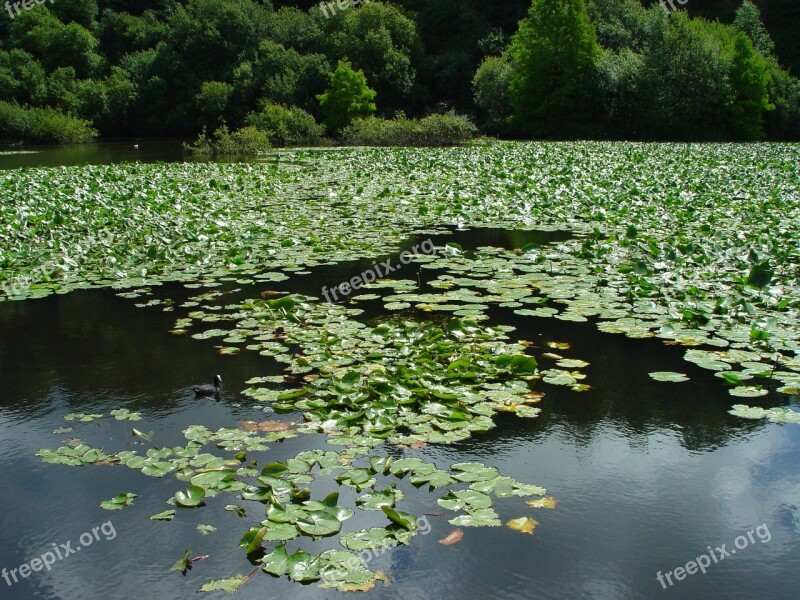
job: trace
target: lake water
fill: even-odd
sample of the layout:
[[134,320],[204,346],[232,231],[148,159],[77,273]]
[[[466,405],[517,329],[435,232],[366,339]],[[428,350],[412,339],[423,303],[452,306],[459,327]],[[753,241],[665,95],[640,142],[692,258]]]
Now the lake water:
[[[49,145],[26,147],[18,154],[0,154],[0,169],[11,169],[25,167],[44,167],[92,164],[110,164],[129,161],[154,162],[178,162],[186,159],[182,148],[183,140],[171,138],[161,139],[122,138],[86,144]],[[14,152],[16,148],[4,148],[5,152]]]
[[[800,593],[800,427],[745,420],[727,414],[732,400],[712,374],[682,360],[683,348],[598,332],[592,324],[516,316],[511,309],[493,308],[490,323],[516,325],[515,334],[547,352],[546,341],[570,342],[572,355],[592,363],[584,370],[593,389],[580,394],[548,385],[539,418],[501,417],[492,431],[450,446],[432,444],[404,454],[446,465],[477,460],[521,481],[544,486],[558,501],[557,509],[536,511],[539,524],[532,537],[501,528],[465,528],[462,542],[448,546],[437,543],[454,529],[436,500],[444,491],[409,490],[404,507],[412,514],[428,514],[432,532],[375,558],[368,566],[387,572],[392,581],[367,593],[373,598],[762,598],[795,600]],[[48,465],[33,454],[41,448],[55,448],[74,436],[112,451],[140,448],[130,426],[153,434],[164,446],[184,443],[180,430],[193,423],[213,429],[265,418],[260,406],[240,395],[248,378],[280,374],[284,365],[256,353],[219,356],[212,342],[168,334],[180,312],[138,307],[109,290],[86,290],[30,301],[0,303],[0,470],[0,567],[10,570],[51,549],[111,520],[114,536],[104,533],[79,551],[12,585],[0,578],[0,599],[189,598],[206,581],[253,569],[237,542],[253,520],[221,510],[233,497],[213,497],[201,510],[184,511],[171,523],[151,521],[148,516],[166,509],[164,501],[185,486],[173,477],[152,478],[125,467]],[[471,230],[433,238],[437,243],[458,242],[467,250],[481,246],[507,247],[558,241],[564,234]],[[334,598],[341,593],[259,574],[238,592],[236,598]],[[366,270],[373,260],[322,267],[278,284],[279,289],[318,296],[322,285],[332,286]],[[132,159],[130,147],[118,151],[98,148],[56,151],[0,158],[2,168],[19,159],[29,166]],[[657,577],[725,544],[730,556],[664,589]],[[143,422],[66,423],[62,417],[70,412],[103,412],[122,407],[142,412]],[[324,447],[324,436],[308,435],[273,444],[264,460],[285,460],[303,450]],[[217,372],[225,381],[222,399],[194,399],[192,388]],[[98,503],[122,491],[140,494],[132,506],[117,512],[102,511]],[[502,521],[531,513],[519,497],[495,502]],[[167,571],[188,547],[193,555],[210,555],[185,575]],[[692,378],[680,386],[652,381],[650,371],[682,371]],[[179,301],[196,293],[176,283],[157,288],[156,295]],[[225,285],[239,290],[223,302],[257,296],[263,286]],[[143,142],[140,160],[170,160],[168,146],[150,151]],[[434,274],[411,264],[402,276],[427,282]],[[364,320],[382,316],[381,301],[364,302]],[[759,535],[737,549],[736,538],[762,525]],[[212,535],[200,536],[194,527],[202,522],[218,528]],[[346,524],[348,530],[360,529],[358,514]],[[261,505],[245,503],[254,515]],[[75,432],[52,433],[65,425]]]

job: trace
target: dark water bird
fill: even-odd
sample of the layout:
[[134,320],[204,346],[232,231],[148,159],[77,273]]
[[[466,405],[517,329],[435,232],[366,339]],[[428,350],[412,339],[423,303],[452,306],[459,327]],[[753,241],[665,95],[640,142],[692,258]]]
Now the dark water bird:
[[213,381],[213,385],[203,385],[195,388],[195,396],[219,396],[221,388],[222,380],[220,375],[215,375]]

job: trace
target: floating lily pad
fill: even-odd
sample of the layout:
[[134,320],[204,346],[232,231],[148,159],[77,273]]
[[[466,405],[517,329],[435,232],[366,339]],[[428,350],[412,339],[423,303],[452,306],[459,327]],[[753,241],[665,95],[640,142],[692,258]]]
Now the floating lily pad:
[[100,506],[106,510],[119,510],[133,503],[133,500],[139,495],[132,493],[122,492],[115,497],[109,500],[101,501]]
[[174,497],[176,504],[181,507],[195,507],[200,505],[206,497],[206,490],[203,488],[196,485],[191,485],[184,491],[177,492]]
[[648,375],[656,381],[663,382],[668,382],[679,383],[689,381],[689,377],[682,373],[672,372],[652,372]]

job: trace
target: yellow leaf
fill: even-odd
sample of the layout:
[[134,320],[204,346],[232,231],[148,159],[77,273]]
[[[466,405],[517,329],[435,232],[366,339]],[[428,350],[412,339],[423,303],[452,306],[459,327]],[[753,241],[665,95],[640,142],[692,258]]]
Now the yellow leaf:
[[538,524],[537,521],[529,517],[520,517],[522,518],[513,519],[507,522],[508,527],[526,534],[532,535],[535,528]]
[[534,508],[544,508],[555,509],[557,502],[555,498],[550,496],[546,496],[539,499],[526,502],[526,504]]
[[529,392],[523,396],[525,404],[534,404],[540,402],[544,396],[544,393],[540,392]]
[[571,345],[567,342],[558,342],[550,341],[552,342],[547,342],[547,346],[553,349],[565,350],[570,349]]

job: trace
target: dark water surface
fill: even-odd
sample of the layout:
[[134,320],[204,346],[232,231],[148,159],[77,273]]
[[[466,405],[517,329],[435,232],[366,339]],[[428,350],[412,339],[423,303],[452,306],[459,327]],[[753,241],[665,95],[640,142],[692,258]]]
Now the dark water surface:
[[[172,138],[145,138],[117,138],[82,144],[27,146],[21,149],[26,153],[16,154],[0,155],[0,169],[12,169],[24,167],[46,167],[97,164],[109,164],[134,161],[147,162],[178,162],[186,159],[182,147],[183,140]],[[17,149],[13,148],[0,148],[0,150],[13,151]]]
[[[798,599],[800,590],[800,427],[744,420],[726,414],[734,400],[712,374],[682,360],[683,349],[664,345],[660,340],[634,340],[597,331],[592,324],[517,316],[509,309],[491,309],[491,322],[516,325],[518,335],[547,352],[546,341],[570,342],[569,356],[591,362],[584,370],[593,389],[581,394],[547,384],[539,418],[500,417],[494,430],[451,446],[430,445],[405,454],[447,464],[477,460],[521,481],[542,485],[559,501],[556,510],[530,510],[521,498],[499,499],[494,505],[503,521],[532,514],[540,523],[532,537],[502,528],[464,528],[464,540],[448,547],[437,543],[454,529],[444,517],[427,516],[433,531],[370,561],[370,568],[384,570],[394,581],[367,594],[375,598],[742,598]],[[109,290],[89,290],[32,301],[0,303],[0,568],[11,570],[60,544],[80,545],[79,536],[110,521],[89,546],[10,586],[0,578],[1,599],[191,598],[203,582],[253,569],[237,542],[249,526],[262,518],[257,502],[237,502],[230,493],[207,500],[205,508],[180,512],[172,523],[149,521],[149,516],[169,508],[164,501],[186,485],[169,474],[160,480],[121,466],[71,467],[45,464],[33,454],[40,448],[58,448],[66,438],[79,437],[105,450],[140,449],[129,430],[154,431],[158,446],[185,444],[180,430],[193,423],[216,429],[246,419],[275,418],[239,394],[250,377],[281,374],[283,365],[252,352],[220,357],[213,342],[168,334],[180,312],[138,307]],[[246,286],[222,300],[226,304],[270,288],[319,295],[321,285],[333,286],[365,270],[373,260],[323,267],[281,283]],[[335,598],[342,593],[258,574],[234,598]],[[663,590],[656,578],[725,543],[730,552],[737,537],[763,524],[762,535],[724,560]],[[566,234],[473,230],[435,238],[435,242],[456,241],[468,249],[481,245],[509,246],[560,241]],[[69,412],[103,412],[122,407],[143,412],[141,422],[68,423],[62,417]],[[259,461],[284,460],[303,450],[324,447],[324,436],[302,436],[273,444]],[[401,507],[411,513],[446,514],[435,502],[444,490],[432,492],[409,490]],[[222,400],[194,400],[191,389],[219,371],[225,384]],[[104,511],[98,504],[122,491],[140,494],[133,505],[119,512]],[[193,555],[210,554],[185,576],[167,570],[189,547]],[[686,372],[692,380],[681,385],[650,380],[648,371]],[[156,292],[179,301],[198,292],[173,283]],[[425,280],[436,274],[411,263],[397,277]],[[362,303],[366,320],[383,315],[380,301]],[[231,502],[247,506],[247,519],[221,509]],[[194,528],[199,522],[216,526],[218,531],[203,537]],[[360,530],[363,515],[357,514],[343,529]],[[352,490],[342,488],[343,505],[353,500]],[[75,432],[54,434],[53,429],[67,426]]]
[[[115,138],[100,140],[92,143],[11,147],[0,147],[0,170],[14,169],[26,167],[46,167],[113,164],[124,162],[141,162],[145,163],[198,161],[233,162],[259,162],[280,160],[282,149],[276,149],[263,156],[246,156],[214,157],[186,154],[182,145],[193,140],[180,138]],[[1,152],[11,152],[6,155]]]

